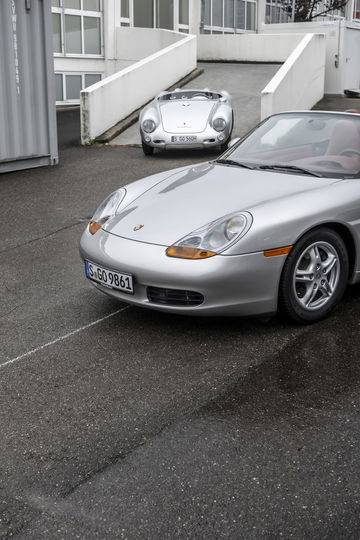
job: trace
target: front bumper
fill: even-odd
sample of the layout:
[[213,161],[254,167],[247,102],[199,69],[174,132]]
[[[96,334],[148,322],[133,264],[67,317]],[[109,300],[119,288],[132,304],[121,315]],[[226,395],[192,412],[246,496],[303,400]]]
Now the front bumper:
[[[165,253],[165,247],[125,239],[101,230],[92,236],[86,228],[80,242],[80,251],[81,257],[111,270],[132,274],[134,281],[134,294],[129,294],[91,282],[101,291],[124,302],[140,306],[169,312],[196,315],[242,315],[246,316],[276,313],[277,307],[278,287],[283,264],[286,256],[264,257],[262,252],[233,256],[216,256],[201,260],[189,260],[168,257]],[[204,301],[198,306],[178,306],[157,304],[150,301],[147,292],[147,287],[155,287],[193,291],[203,294]]]
[[[143,141],[148,145],[152,147],[161,149],[188,148],[202,148],[215,147],[223,144],[230,138],[230,128],[228,128],[222,132],[218,132],[209,127],[204,132],[198,133],[168,133],[159,128],[152,133],[148,134],[141,130],[141,136]],[[177,142],[173,141],[175,137]],[[196,140],[192,139],[196,136]]]

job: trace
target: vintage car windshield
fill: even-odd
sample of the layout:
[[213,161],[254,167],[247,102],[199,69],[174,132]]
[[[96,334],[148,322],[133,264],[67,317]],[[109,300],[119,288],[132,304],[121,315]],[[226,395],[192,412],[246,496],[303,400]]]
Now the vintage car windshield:
[[360,177],[360,115],[351,114],[312,112],[310,113],[287,113],[272,116],[264,122],[239,143],[222,155],[220,161],[226,161],[256,169],[273,170],[284,172],[300,172],[317,176],[332,177]]
[[181,91],[173,92],[161,95],[158,99],[161,101],[186,100],[197,99],[212,100],[216,100],[220,99],[221,95],[215,92],[206,91],[198,90],[185,91]]

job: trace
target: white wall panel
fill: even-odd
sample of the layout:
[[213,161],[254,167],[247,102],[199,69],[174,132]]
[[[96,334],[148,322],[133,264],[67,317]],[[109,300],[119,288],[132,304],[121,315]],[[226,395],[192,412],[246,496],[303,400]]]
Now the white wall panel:
[[[196,37],[163,30],[136,29],[126,28],[128,52],[132,57],[127,60],[133,62],[139,56],[143,58],[122,70],[81,92],[81,135],[83,144],[88,143],[152,99],[161,91],[169,87],[196,68]],[[167,43],[170,38],[173,43],[147,57],[148,51],[152,51],[163,43]],[[154,43],[150,43],[150,34],[154,39]],[[124,29],[118,28],[119,34],[123,33]],[[162,41],[159,36],[163,35]]]

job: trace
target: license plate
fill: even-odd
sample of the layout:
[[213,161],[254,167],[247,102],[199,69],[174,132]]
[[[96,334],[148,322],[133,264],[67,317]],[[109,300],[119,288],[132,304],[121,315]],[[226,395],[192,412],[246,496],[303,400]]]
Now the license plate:
[[133,279],[132,275],[118,272],[101,267],[95,264],[85,260],[85,270],[86,276],[90,279],[102,284],[102,285],[125,292],[133,294]]
[[197,136],[189,135],[183,135],[179,136],[172,136],[171,138],[171,142],[176,143],[180,143],[178,144],[185,143],[192,143],[197,142]]

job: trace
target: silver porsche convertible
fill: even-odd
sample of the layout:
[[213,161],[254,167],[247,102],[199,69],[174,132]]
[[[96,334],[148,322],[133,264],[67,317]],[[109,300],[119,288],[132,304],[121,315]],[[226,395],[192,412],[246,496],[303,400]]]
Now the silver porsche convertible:
[[280,310],[300,323],[310,323],[325,317],[340,300],[346,286],[360,281],[360,114],[317,112],[288,112],[274,115],[263,122],[214,161],[183,167],[144,178],[113,192],[99,206],[81,238],[80,249],[87,277],[99,290],[122,301],[149,308],[190,315],[268,315]]
[[220,147],[221,151],[225,150],[230,139],[233,126],[233,112],[229,95],[226,91],[216,92],[205,89],[201,90],[177,89],[172,92],[162,92],[147,106],[142,110],[139,121],[143,152],[147,155],[151,155],[155,148],[163,149],[176,148],[197,148]]

